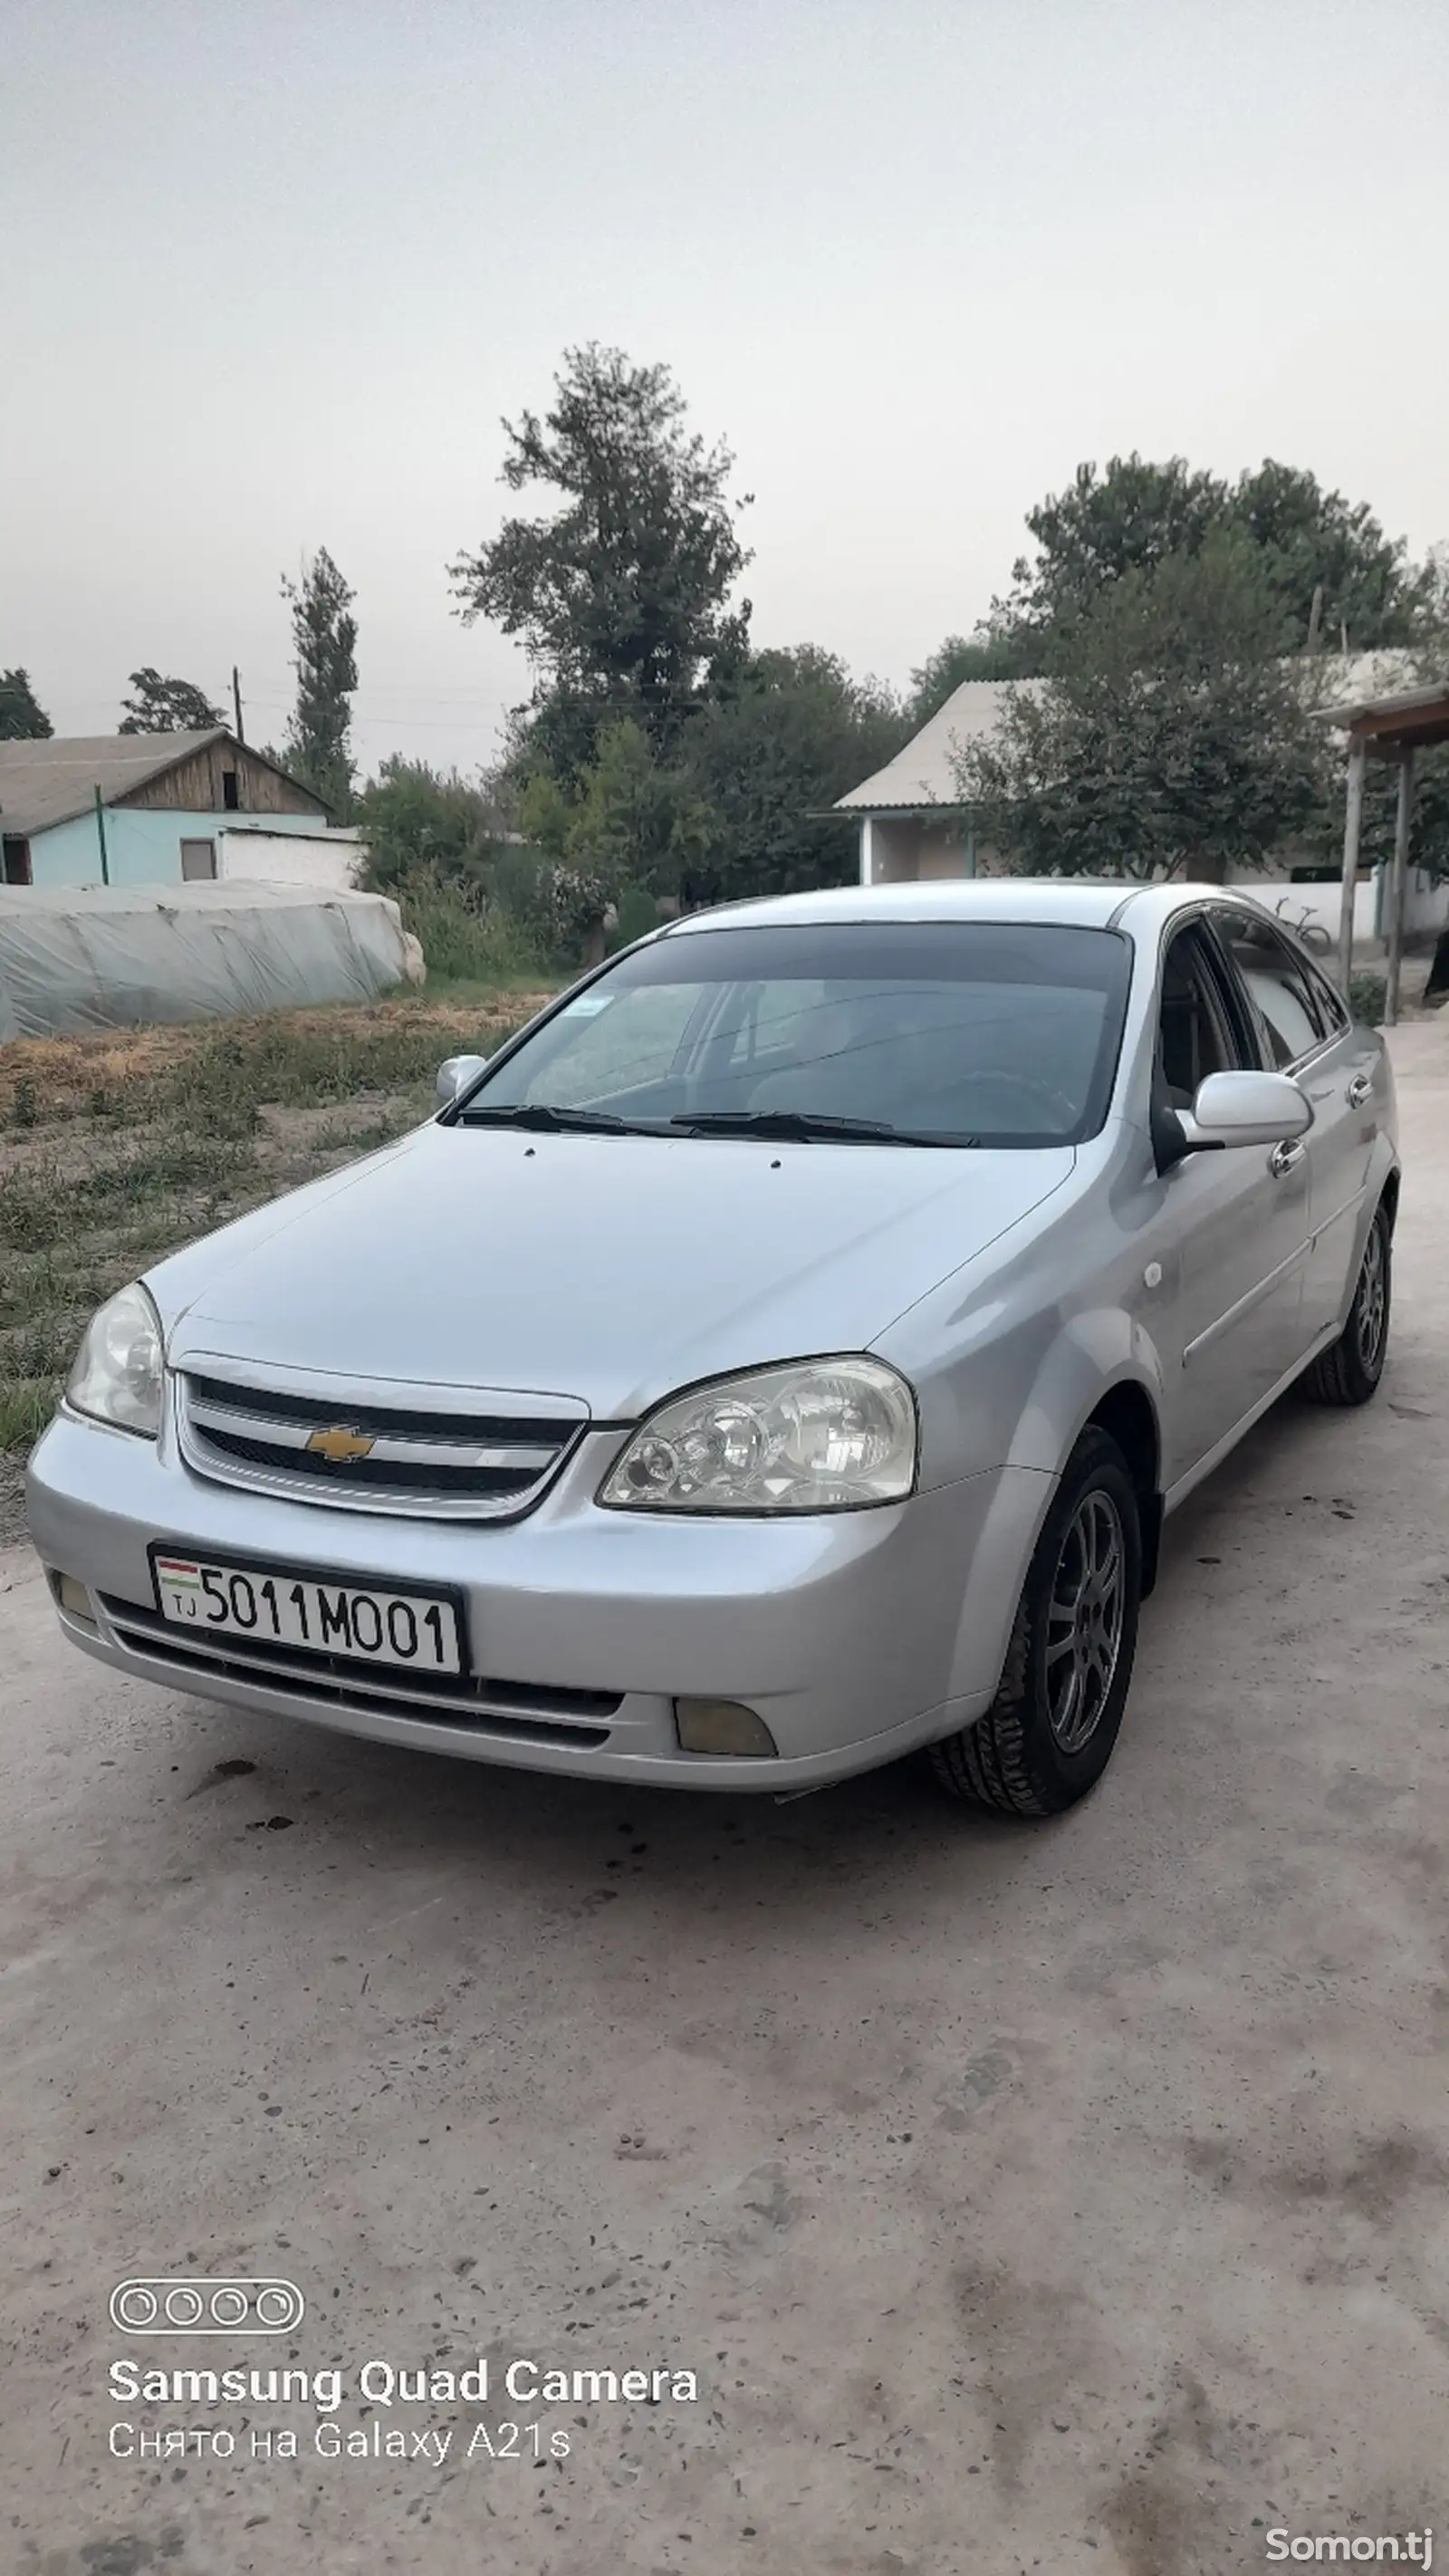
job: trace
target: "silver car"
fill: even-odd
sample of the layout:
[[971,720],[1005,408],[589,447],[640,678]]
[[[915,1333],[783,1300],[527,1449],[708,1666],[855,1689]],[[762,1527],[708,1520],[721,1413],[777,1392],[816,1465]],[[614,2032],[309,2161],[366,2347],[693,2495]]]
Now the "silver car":
[[468,1758],[637,1783],[797,1793],[926,1747],[948,1791],[1023,1816],[1064,1810],[1099,1778],[1118,1734],[1163,1521],[1293,1380],[1335,1405],[1365,1402],[1384,1367],[1398,1164],[1386,1052],[1282,926],[1237,890],[1001,880],[876,886],[736,905],[672,923],[577,984],[494,1056],[445,1066],[439,1115],[418,1131],[167,1258],[99,1312],[29,1474],[29,1516],[66,1635],[109,1665],[203,1698]]

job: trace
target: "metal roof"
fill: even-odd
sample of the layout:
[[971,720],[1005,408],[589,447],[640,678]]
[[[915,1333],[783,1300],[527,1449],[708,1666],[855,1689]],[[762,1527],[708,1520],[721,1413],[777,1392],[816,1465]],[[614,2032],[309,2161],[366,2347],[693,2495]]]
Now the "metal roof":
[[[879,771],[837,801],[835,811],[848,814],[916,813],[929,810],[962,811],[964,802],[956,774],[958,755],[973,743],[987,739],[997,729],[1003,708],[1018,689],[1037,696],[1047,684],[1040,679],[971,681],[961,684],[904,748]],[[1404,688],[1415,676],[1411,657],[1399,650],[1352,655],[1321,655],[1309,666],[1322,713],[1330,715],[1345,702],[1383,689]]]
[[1440,681],[1386,695],[1359,699],[1315,710],[1318,717],[1350,732],[1372,749],[1391,756],[1404,750],[1449,740],[1449,681]]
[[837,801],[836,811],[853,812],[915,811],[922,807],[960,808],[962,797],[955,773],[956,756],[970,744],[995,732],[1003,704],[1018,687],[1036,694],[1043,684],[1035,680],[1019,681],[967,681],[958,687],[912,740],[883,768]]
[[[0,742],[0,826],[6,834],[26,837],[83,814],[93,807],[97,786],[106,805],[113,805],[204,748],[222,742],[236,744],[236,736],[225,726],[198,731],[88,737],[66,737]],[[298,790],[298,811],[326,811],[320,799],[293,781]],[[262,764],[286,778],[273,761]],[[255,760],[264,756],[238,744]]]

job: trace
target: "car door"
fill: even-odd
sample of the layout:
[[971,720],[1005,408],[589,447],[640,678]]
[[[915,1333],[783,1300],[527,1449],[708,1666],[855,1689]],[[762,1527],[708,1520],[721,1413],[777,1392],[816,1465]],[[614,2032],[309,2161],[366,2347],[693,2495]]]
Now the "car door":
[[1341,1323],[1361,1252],[1364,1205],[1378,1120],[1381,1043],[1372,1032],[1356,1028],[1338,994],[1292,937],[1253,908],[1220,914],[1217,924],[1259,1022],[1263,1064],[1290,1073],[1311,1103],[1315,1121],[1304,1140],[1309,1170],[1311,1245],[1305,1265],[1301,1319],[1304,1352],[1329,1328]]
[[[1162,1178],[1162,1234],[1175,1309],[1174,1343],[1178,1372],[1166,1433],[1168,1483],[1175,1483],[1224,1440],[1292,1368],[1300,1347],[1302,1278],[1309,1237],[1308,1159],[1299,1146],[1214,1149],[1187,1155]],[[1175,930],[1164,952],[1159,981],[1156,1079],[1159,1099],[1172,1109],[1190,1110],[1197,1086],[1210,1072],[1255,1067],[1259,1042],[1244,994],[1204,918]]]

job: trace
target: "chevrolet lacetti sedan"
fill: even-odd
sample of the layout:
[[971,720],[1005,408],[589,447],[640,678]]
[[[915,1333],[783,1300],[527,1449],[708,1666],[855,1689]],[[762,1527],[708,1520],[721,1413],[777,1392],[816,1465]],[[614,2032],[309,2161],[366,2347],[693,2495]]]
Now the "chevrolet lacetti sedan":
[[1294,1379],[1335,1405],[1370,1398],[1384,1365],[1398,1168],[1389,1062],[1305,952],[1250,898],[1210,888],[996,880],[851,889],[734,906],[670,924],[577,984],[492,1057],[452,1060],[429,1125],[168,1257],[98,1313],[29,1474],[29,1516],[66,1635],[109,1665],[204,1698],[473,1759],[638,1783],[798,1792],[927,1747],[949,1791],[1027,1816],[1065,1809],[1101,1775],[1118,1733],[1163,1520]]

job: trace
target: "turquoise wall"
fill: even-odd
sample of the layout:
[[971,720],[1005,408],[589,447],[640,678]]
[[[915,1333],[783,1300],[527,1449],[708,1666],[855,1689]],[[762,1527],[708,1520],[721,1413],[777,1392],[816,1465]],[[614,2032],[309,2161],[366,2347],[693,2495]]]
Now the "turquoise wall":
[[[316,814],[188,813],[167,809],[106,808],[105,828],[109,881],[113,886],[181,883],[181,839],[216,837],[224,827],[311,832],[326,829],[326,817]],[[96,817],[94,812],[30,835],[33,882],[38,889],[98,885],[102,882]]]

